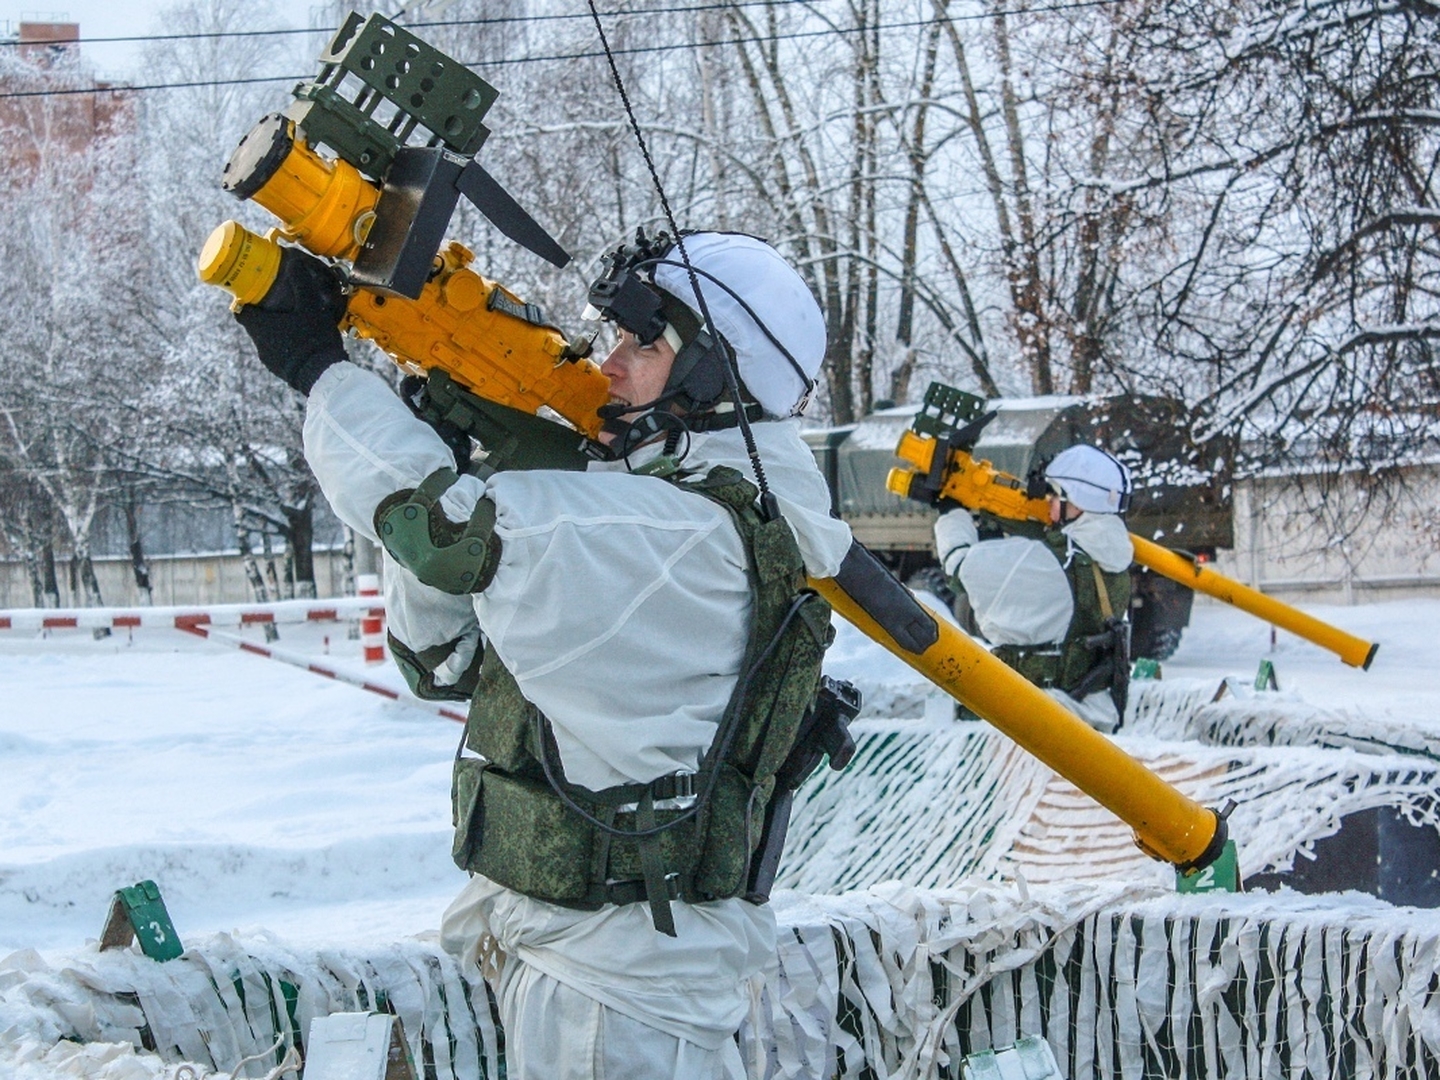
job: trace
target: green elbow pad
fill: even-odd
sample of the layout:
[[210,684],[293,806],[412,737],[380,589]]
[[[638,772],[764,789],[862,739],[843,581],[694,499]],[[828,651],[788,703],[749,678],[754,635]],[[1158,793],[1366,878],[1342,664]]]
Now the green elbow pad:
[[492,578],[500,553],[500,540],[494,535],[495,507],[489,499],[481,499],[468,522],[461,524],[450,521],[439,505],[439,499],[459,478],[453,469],[441,469],[429,476],[418,488],[399,491],[382,502],[375,515],[375,526],[381,542],[392,557],[424,583],[448,593],[460,595],[484,590]]

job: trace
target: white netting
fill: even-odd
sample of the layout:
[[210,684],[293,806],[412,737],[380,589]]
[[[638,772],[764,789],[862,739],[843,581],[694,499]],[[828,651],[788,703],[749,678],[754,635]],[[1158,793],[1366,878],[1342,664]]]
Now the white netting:
[[[496,1027],[487,990],[465,982],[454,960],[430,942],[408,941],[361,955],[349,950],[300,951],[269,939],[238,939],[221,933],[164,964],[130,951],[78,952],[57,969],[31,951],[11,955],[0,966],[0,1036],[52,1044],[65,1038],[100,1043],[132,1043],[171,1061],[185,1061],[224,1071],[281,1043],[269,1065],[277,1065],[286,1047],[302,1043],[312,1017],[345,1011],[390,1010],[401,1016],[416,1065],[443,1079],[498,1076]],[[252,1075],[263,1075],[266,1069],[257,1063]]]
[[[1397,910],[1353,894],[1333,902],[1294,894],[1181,896],[1113,881],[1034,887],[992,885],[935,891],[891,883],[832,898],[782,892],[775,901],[781,928],[778,961],[742,1037],[742,1048],[764,1078],[954,1077],[965,1054],[1012,1043],[1023,1034],[1044,1034],[1071,1080],[1125,1080],[1189,1076],[1314,1080],[1341,1076],[1428,1080],[1440,1073],[1440,914]],[[131,953],[79,953],[50,968],[32,954],[9,958],[0,981],[0,1033],[8,1044],[41,1045],[64,1039],[154,1046],[162,1058],[226,1067],[304,1029],[317,1013],[389,1006],[401,1017],[421,1074],[447,1080],[498,1077],[497,1034],[484,988],[464,985],[455,963],[426,941],[406,941],[371,954],[285,949],[267,940],[237,940],[221,934],[163,965]]]
[[1024,1032],[1045,1034],[1067,1076],[1130,1079],[1185,1076],[1314,1079],[1336,1076],[1434,1077],[1440,1069],[1440,1007],[1436,971],[1440,921],[1432,912],[1397,921],[1392,908],[1348,898],[1340,905],[1296,896],[1142,896],[1132,886],[1058,886],[1030,891],[989,887],[932,893],[893,884],[862,894],[805,903],[802,911],[782,915],[800,945],[782,949],[781,964],[801,972],[835,958],[839,1002],[830,1062],[803,1061],[795,1048],[820,1043],[790,1037],[805,1026],[794,1018],[795,983],[772,1017],[775,1075],[791,1077],[830,1075],[920,1077],[946,1075],[967,1052],[1011,1043]]
[[[1139,854],[1127,827],[986,725],[976,722],[872,721],[856,726],[860,750],[847,774],[819,773],[798,797],[783,884],[802,891],[776,894],[780,952],[743,1041],[765,1077],[954,1077],[963,1055],[1043,1033],[1072,1080],[1197,1076],[1309,1080],[1345,1076],[1427,1080],[1440,1074],[1440,913],[1393,908],[1363,896],[1174,896],[1170,869]],[[380,1007],[399,1014],[422,1075],[448,1080],[498,1077],[500,1053],[491,1001],[432,941],[409,941],[374,950],[297,950],[275,941],[217,935],[164,965],[129,952],[77,952],[56,966],[27,951],[0,963],[0,1039],[13,1046],[80,1042],[145,1046],[164,1058],[226,1071],[245,1057],[300,1040],[315,1015]],[[1164,741],[1176,722],[1243,732],[1265,722],[1289,745],[1300,731],[1332,730],[1335,718],[1272,694],[1214,698],[1213,686],[1173,687],[1135,714],[1121,745],[1191,797],[1209,806],[1238,802],[1231,824],[1246,873],[1283,868],[1353,812],[1392,806],[1420,825],[1436,828],[1436,765],[1425,756],[1286,745],[1243,747]],[[1266,721],[1263,706],[1284,705]]]
[[1183,679],[1132,683],[1126,731],[1224,746],[1306,746],[1413,755],[1440,761],[1440,732],[1397,718],[1371,716],[1354,709],[1332,709],[1310,703],[1292,691],[1258,691],[1232,680]]
[[[965,880],[1022,878],[1033,883],[1100,877],[1165,885],[1173,881],[1170,869],[1145,857],[1134,844],[1130,828],[987,725],[977,722],[887,722],[856,724],[859,750],[846,773],[820,772],[798,793],[780,885],[807,893],[834,893],[896,879],[921,888],[942,888]],[[1302,747],[1220,747],[1170,742],[1124,733],[1115,740],[1131,754],[1192,799],[1217,809],[1233,799],[1238,804],[1229,824],[1246,874],[1289,869],[1297,852],[1309,852],[1316,841],[1336,833],[1344,816],[1378,807],[1394,807],[1413,823],[1440,828],[1435,796],[1438,765],[1414,756]]]

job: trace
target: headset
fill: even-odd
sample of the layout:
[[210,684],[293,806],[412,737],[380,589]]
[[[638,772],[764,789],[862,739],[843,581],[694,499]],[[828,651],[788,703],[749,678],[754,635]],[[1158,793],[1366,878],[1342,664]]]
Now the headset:
[[[817,384],[748,303],[724,281],[689,262],[668,257],[682,244],[663,231],[650,238],[639,228],[633,244],[621,244],[603,257],[604,271],[590,286],[585,317],[608,320],[635,336],[638,343],[646,346],[663,337],[677,350],[666,393],[652,402],[636,406],[605,406],[600,414],[608,420],[626,412],[652,408],[674,400],[687,415],[698,414],[689,425],[697,431],[732,426],[738,421],[733,413],[720,409],[727,387],[725,366],[730,365],[740,383],[734,349],[683,301],[654,283],[654,268],[667,265],[706,279],[730,296],[785,358],[806,388],[794,411],[802,410]],[[740,401],[734,407],[743,407],[757,419],[761,413],[754,401]],[[695,235],[692,230],[683,230],[679,236]],[[724,235],[751,235],[735,232]]]

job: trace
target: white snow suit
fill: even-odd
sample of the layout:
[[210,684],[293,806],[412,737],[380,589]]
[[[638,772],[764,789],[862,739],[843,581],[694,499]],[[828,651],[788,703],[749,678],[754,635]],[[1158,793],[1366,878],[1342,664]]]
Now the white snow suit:
[[[936,523],[937,553],[948,576],[956,577],[969,600],[980,634],[994,646],[1010,645],[1027,646],[1058,644],[1065,638],[1075,612],[1075,599],[1065,569],[1045,542],[1018,536],[981,541],[969,511],[955,510],[944,514]],[[1069,552],[1079,548],[1104,571],[1117,574],[1128,569],[1133,559],[1133,546],[1123,520],[1117,515],[1086,512],[1062,528]],[[1108,693],[1090,693],[1080,702],[1054,686],[1046,691],[1096,729],[1110,733],[1121,721]]]
[[[465,475],[440,500],[449,519],[467,521],[481,497],[493,501],[501,551],[491,584],[471,597],[431,589],[386,556],[385,587],[390,632],[414,652],[459,641],[444,669],[457,678],[472,657],[481,633],[525,694],[550,719],[566,779],[594,790],[697,768],[734,688],[746,642],[751,597],[744,546],[726,509],[669,483],[606,464],[585,472],[504,472],[485,481]],[[756,991],[754,981],[775,949],[771,911],[738,899],[673,906],[677,938],[655,932],[645,902],[581,912],[535,900],[476,875],[446,911],[441,936],[474,969],[493,945],[505,958],[499,988],[510,1076],[521,1079],[742,1077],[744,1071],[733,1036]],[[375,510],[383,499],[454,463],[448,448],[377,376],[340,363],[323,373],[310,394],[304,433],[307,458],[339,518],[373,540]],[[829,515],[829,492],[793,422],[761,422],[753,427],[768,478],[812,576],[833,576],[851,543],[849,528]],[[683,467],[700,475],[723,463],[752,476],[738,431],[694,435]]]

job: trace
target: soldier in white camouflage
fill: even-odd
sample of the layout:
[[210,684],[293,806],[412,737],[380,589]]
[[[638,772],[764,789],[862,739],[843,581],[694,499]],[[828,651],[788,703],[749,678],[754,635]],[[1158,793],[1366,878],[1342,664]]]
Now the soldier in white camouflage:
[[[385,592],[392,648],[418,693],[471,700],[471,719],[455,771],[455,860],[474,875],[443,917],[442,939],[470,965],[496,971],[509,1077],[530,1080],[744,1077],[735,1035],[775,947],[775,918],[750,890],[749,863],[781,745],[761,730],[790,731],[818,685],[820,658],[830,635],[827,605],[803,588],[804,576],[833,577],[852,542],[847,525],[829,516],[829,493],[795,422],[825,355],[824,318],[803,280],[771,246],[744,235],[702,233],[685,236],[687,261],[666,241],[623,246],[591,289],[590,301],[620,332],[603,369],[613,382],[606,432],[616,456],[585,471],[534,470],[481,477],[458,469],[453,450],[380,379],[343,359],[334,298],[313,266],[282,281],[275,310],[246,309],[261,361],[307,395],[305,454],[339,518],[385,547]],[[740,409],[752,423],[764,486],[737,424]],[[729,351],[738,372],[738,403],[721,364]]]
[[1131,482],[1127,467],[1103,449],[1079,444],[1060,452],[1044,470],[1050,506],[1050,525],[1033,536],[1015,534],[982,541],[971,512],[955,508],[938,517],[934,529],[937,555],[954,588],[967,597],[981,634],[993,647],[994,653],[1099,730],[1112,733],[1123,721],[1128,675],[1128,625],[1133,547],[1122,516],[1130,500]]

